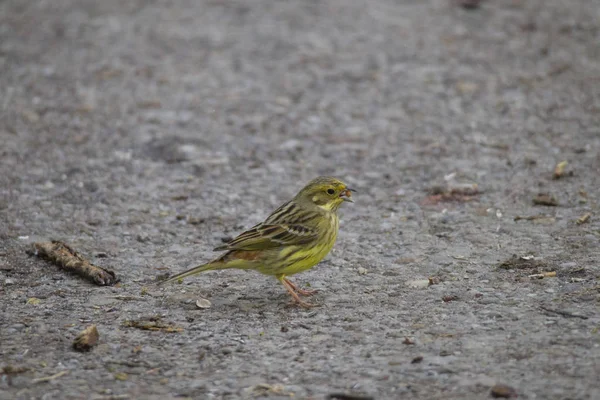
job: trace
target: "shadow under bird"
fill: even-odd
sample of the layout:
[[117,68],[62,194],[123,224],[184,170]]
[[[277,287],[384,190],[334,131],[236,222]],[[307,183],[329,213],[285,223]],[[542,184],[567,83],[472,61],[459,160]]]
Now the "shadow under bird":
[[339,227],[338,208],[345,202],[353,202],[351,193],[355,191],[336,178],[323,176],[310,181],[295,197],[278,208],[262,222],[244,232],[229,242],[213,250],[227,252],[206,264],[197,266],[171,277],[159,284],[171,282],[206,271],[232,268],[246,270],[254,270],[267,275],[273,276],[281,282],[297,304],[307,308],[315,306],[303,300],[299,296],[309,296],[317,292],[313,290],[302,290],[286,277],[308,270],[320,262],[331,250],[336,240]]

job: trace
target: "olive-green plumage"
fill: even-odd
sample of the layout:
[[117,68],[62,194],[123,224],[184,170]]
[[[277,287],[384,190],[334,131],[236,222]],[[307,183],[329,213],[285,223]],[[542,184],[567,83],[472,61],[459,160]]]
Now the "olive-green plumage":
[[351,201],[351,190],[341,181],[332,177],[318,177],[309,183],[291,200],[283,204],[261,223],[244,232],[230,242],[214,249],[226,251],[226,253],[210,262],[193,268],[172,277],[161,283],[175,281],[204,271],[234,268],[257,271],[267,275],[275,276],[286,288],[299,305],[306,307],[312,306],[299,298],[298,294],[309,295],[315,292],[300,289],[285,277],[310,269],[322,260],[332,248],[336,240],[339,224],[337,210],[344,201]]

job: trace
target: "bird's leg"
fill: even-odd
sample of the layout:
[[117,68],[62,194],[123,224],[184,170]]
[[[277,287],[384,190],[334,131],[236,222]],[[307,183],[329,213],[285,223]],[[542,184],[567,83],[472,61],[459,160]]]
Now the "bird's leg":
[[305,308],[311,308],[316,306],[316,305],[303,301],[294,290],[292,285],[294,284],[290,285],[289,281],[284,278],[284,276],[281,276],[277,278],[283,285],[287,290],[293,298],[297,304]]
[[283,278],[284,281],[297,293],[304,296],[311,296],[317,293],[319,291],[317,290],[308,290],[302,289],[300,288],[288,279],[287,278]]

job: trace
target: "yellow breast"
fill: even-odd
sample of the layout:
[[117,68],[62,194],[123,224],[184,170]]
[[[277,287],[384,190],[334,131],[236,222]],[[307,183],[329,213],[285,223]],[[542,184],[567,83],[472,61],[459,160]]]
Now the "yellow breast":
[[282,260],[286,260],[285,264],[280,273],[287,275],[291,275],[308,270],[320,262],[331,250],[336,240],[339,227],[339,219],[336,213],[328,213],[328,218],[324,222],[327,226],[322,230],[323,234],[314,244],[306,246],[291,246],[282,250],[280,255]]

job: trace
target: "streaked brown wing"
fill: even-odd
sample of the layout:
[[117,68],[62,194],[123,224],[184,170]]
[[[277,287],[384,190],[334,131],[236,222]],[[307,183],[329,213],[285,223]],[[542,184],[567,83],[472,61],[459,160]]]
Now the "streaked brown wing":
[[260,224],[244,232],[230,242],[214,249],[218,251],[223,250],[261,250],[283,246],[304,244],[316,239],[319,235],[315,230],[299,224],[289,225],[274,225]]

